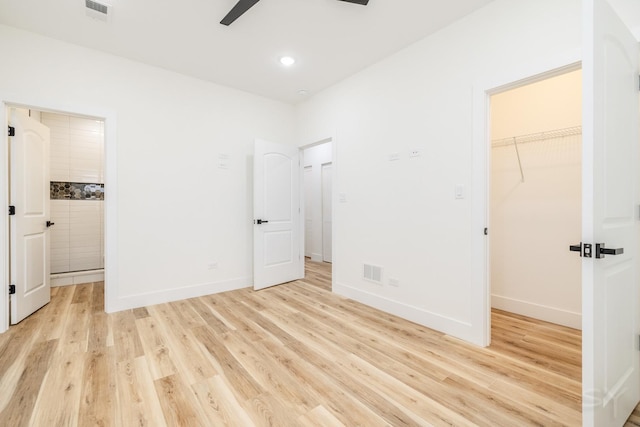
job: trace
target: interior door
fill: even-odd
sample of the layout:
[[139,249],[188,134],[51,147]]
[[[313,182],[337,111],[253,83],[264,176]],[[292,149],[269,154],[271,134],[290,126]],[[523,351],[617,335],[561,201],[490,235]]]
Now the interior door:
[[300,221],[300,170],[299,151],[297,147],[278,144],[262,140],[256,140],[254,155],[254,289],[258,290],[271,286],[299,279],[304,277],[304,263],[302,257]]
[[[621,427],[640,399],[638,302],[639,297],[638,256],[639,229],[638,224],[638,198],[639,173],[638,148],[639,140],[638,43],[605,0],[584,0],[583,112],[583,242],[591,244],[591,258],[583,246],[582,276],[583,288],[583,426]],[[601,251],[619,253],[601,256]],[[600,248],[595,244],[605,244],[605,249]]]
[[37,121],[29,117],[22,111],[11,109],[9,124],[15,129],[15,135],[10,138],[10,205],[15,206],[15,215],[10,216],[10,232],[11,284],[15,285],[15,293],[10,296],[10,323],[16,324],[46,304],[50,301],[50,238],[47,230],[50,225],[49,206],[49,129]]

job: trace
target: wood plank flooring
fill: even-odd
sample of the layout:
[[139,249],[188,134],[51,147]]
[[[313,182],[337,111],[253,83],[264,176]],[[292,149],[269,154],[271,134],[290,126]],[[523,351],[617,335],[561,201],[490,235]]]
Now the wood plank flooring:
[[579,331],[498,311],[493,312],[493,344],[486,350],[330,293],[329,264],[307,262],[307,279],[256,292],[247,289],[105,315],[102,283],[53,288],[51,303],[0,337],[0,426],[411,426],[423,425],[487,426],[577,426],[581,424],[581,336]]

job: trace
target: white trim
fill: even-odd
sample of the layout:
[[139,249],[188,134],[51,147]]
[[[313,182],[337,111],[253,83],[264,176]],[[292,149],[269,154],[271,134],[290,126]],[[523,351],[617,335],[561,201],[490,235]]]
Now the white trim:
[[[9,218],[4,210],[0,216],[0,287],[2,290],[0,292],[0,333],[7,332],[9,325],[9,296],[8,292],[9,280]],[[8,193],[9,174],[8,155],[8,138],[6,130],[8,126],[8,111],[4,103],[0,103],[0,120],[2,131],[0,138],[0,184],[0,204],[3,209],[8,209],[9,202]]]
[[333,292],[344,297],[349,298],[364,304],[413,322],[423,325],[428,324],[430,328],[459,338],[463,340],[470,341],[474,338],[472,324],[463,322],[456,319],[447,317],[413,306],[383,297],[379,295],[367,292],[340,282],[334,281],[333,286]]
[[104,281],[104,269],[96,269],[98,270],[76,271],[78,272],[59,273],[51,274],[50,279],[51,287],[58,287]]
[[490,95],[555,76],[580,68],[581,50],[577,49],[552,58],[542,58],[534,63],[517,66],[499,76],[481,79],[473,85],[473,95],[472,182],[473,187],[471,203],[472,240],[471,245],[472,272],[471,300],[475,302],[471,310],[471,322],[475,326],[472,342],[482,346],[489,346],[491,337],[491,311],[489,265],[488,238],[483,234],[483,230],[489,223],[488,201],[490,196],[488,183],[489,183],[490,142],[489,131],[489,101]]
[[[104,120],[104,155],[105,183],[107,190],[104,203],[105,249],[105,312],[116,312],[118,288],[117,235],[117,198],[116,115],[115,111],[83,105],[66,105],[50,99],[41,99],[27,98],[15,93],[10,95],[4,94],[0,95],[0,120],[4,130],[8,125],[8,106],[24,107],[41,111],[48,111],[80,116],[98,118]],[[9,306],[8,287],[9,283],[8,266],[9,258],[8,215],[0,215],[0,268],[0,286],[4,286],[4,291],[0,292],[0,333],[7,331],[9,326]],[[0,185],[0,206],[8,207],[8,137],[5,131],[0,138],[0,182],[5,183]]]
[[311,261],[318,262],[323,262],[323,258],[322,254],[314,253],[312,253],[310,259],[311,257]]
[[104,253],[105,257],[104,264],[104,279],[105,283],[104,292],[105,312],[109,313],[117,311],[118,291],[119,287],[118,274],[118,231],[117,162],[116,113],[105,114],[104,129],[104,176],[105,186],[104,217]]
[[120,297],[117,301],[117,306],[114,306],[114,311],[119,311],[141,307],[171,302],[208,295],[251,287],[252,285],[252,277],[242,277],[238,278],[182,287]]
[[491,301],[494,308],[553,323],[577,329],[582,329],[582,317],[581,313],[573,312],[553,307],[531,303],[531,302],[519,300],[498,295],[492,295]]

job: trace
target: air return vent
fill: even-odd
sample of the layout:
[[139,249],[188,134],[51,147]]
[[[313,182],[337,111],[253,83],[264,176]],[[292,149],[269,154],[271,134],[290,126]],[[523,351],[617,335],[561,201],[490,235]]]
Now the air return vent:
[[99,20],[106,21],[108,20],[111,6],[107,4],[101,3],[91,0],[85,0],[86,12],[88,16]]
[[368,264],[364,264],[363,273],[363,278],[370,281],[377,283],[382,284],[382,267],[372,265]]

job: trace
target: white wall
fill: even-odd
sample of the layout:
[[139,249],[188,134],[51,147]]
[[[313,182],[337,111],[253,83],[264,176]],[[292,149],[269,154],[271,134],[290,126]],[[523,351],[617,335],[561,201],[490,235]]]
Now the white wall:
[[517,144],[524,175],[523,183],[514,144],[503,145],[506,138],[581,126],[581,70],[568,73],[495,95],[491,97],[491,124],[492,140],[497,140],[491,150],[490,255],[492,302],[494,307],[524,315],[576,328],[581,328],[581,258],[568,250],[568,246],[581,241],[581,134]]
[[[291,106],[95,51],[82,48],[0,25],[0,54],[13,59],[0,66],[0,99],[5,102],[27,104],[46,109],[105,117],[106,171],[107,294],[110,311],[247,286],[252,283],[252,181],[250,165],[254,137],[293,144],[294,112]],[[228,169],[218,168],[218,157],[221,153],[228,156]],[[0,154],[0,176],[6,177],[6,154]],[[6,224],[1,224],[0,233],[6,234]],[[217,262],[217,268],[209,269],[209,264]],[[0,189],[0,200],[7,197]]]
[[332,162],[332,143],[328,142],[308,148],[303,151],[304,165],[306,173],[304,174],[305,184],[305,210],[309,209],[311,212],[305,211],[305,255],[310,257],[312,261],[320,262],[323,261],[323,209],[322,192],[323,188],[322,177],[322,166]]
[[[581,13],[580,0],[556,1],[497,0],[460,21],[319,94],[298,108],[299,143],[304,144],[333,134],[336,159],[334,174],[334,291],[467,340],[482,344],[484,339],[482,278],[472,277],[472,239],[483,227],[472,228],[472,201],[475,182],[471,182],[474,123],[473,98],[475,84],[519,70],[533,68],[556,57],[575,53],[580,47]],[[363,262],[383,266],[383,285],[375,284],[362,279]],[[464,199],[455,199],[456,184],[463,185]],[[410,158],[409,151],[418,149],[422,156]],[[397,153],[399,160],[389,161]],[[388,284],[393,278],[397,286]]]

